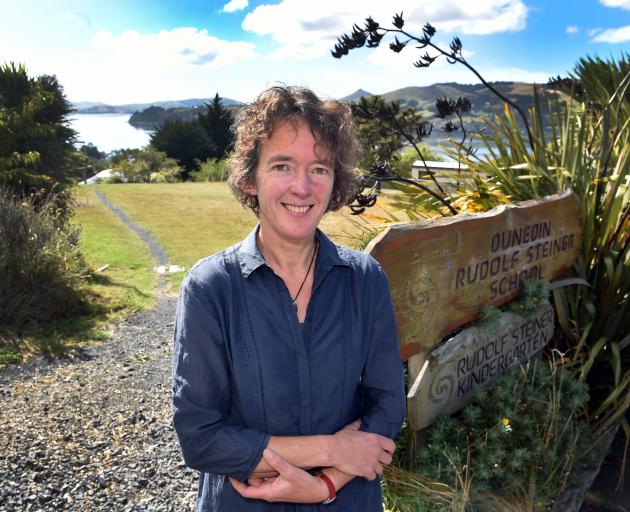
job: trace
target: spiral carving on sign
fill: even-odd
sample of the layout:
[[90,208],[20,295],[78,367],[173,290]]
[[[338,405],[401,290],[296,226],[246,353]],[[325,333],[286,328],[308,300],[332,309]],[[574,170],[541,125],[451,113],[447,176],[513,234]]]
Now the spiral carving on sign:
[[423,333],[430,328],[433,316],[436,310],[440,295],[439,290],[433,280],[426,274],[407,278],[403,285],[403,293],[401,298],[401,302],[406,307],[398,313],[405,319],[404,328],[401,334],[401,344],[412,343],[423,338]]
[[439,372],[431,382],[428,395],[429,398],[433,404],[437,404],[444,403],[444,407],[448,404],[453,394],[455,387],[455,378],[451,375],[445,375],[441,376],[440,376]]

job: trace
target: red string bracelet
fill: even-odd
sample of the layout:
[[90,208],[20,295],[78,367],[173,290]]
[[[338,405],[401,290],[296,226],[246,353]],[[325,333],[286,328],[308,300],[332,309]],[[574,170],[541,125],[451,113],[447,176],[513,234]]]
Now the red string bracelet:
[[329,497],[321,503],[327,505],[328,504],[333,502],[336,498],[336,490],[334,485],[331,479],[325,474],[321,471],[318,471],[315,475],[322,479],[326,485],[328,489],[329,493]]

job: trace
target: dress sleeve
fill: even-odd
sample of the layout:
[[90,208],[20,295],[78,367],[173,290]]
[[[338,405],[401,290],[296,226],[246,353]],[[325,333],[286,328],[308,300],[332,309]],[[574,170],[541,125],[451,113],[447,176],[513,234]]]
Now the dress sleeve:
[[367,360],[361,380],[362,402],[362,424],[360,430],[375,433],[392,439],[397,436],[406,415],[406,404],[402,363],[398,345],[394,310],[387,278],[379,264],[375,264],[377,269],[372,290],[372,307],[368,317],[371,324],[368,334],[368,345]]
[[269,440],[269,435],[230,422],[232,384],[225,332],[223,315],[224,307],[221,303],[221,285],[211,290],[208,284],[201,285],[190,270],[182,285],[177,307],[174,335],[173,366],[173,421],[186,465],[201,472],[231,476],[244,482],[257,465]]

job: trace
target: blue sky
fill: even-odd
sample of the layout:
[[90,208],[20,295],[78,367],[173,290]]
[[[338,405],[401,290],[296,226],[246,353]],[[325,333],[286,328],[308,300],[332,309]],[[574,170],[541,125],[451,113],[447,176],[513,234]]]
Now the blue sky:
[[469,70],[442,61],[427,69],[415,69],[411,64],[419,55],[412,47],[398,54],[390,52],[387,44],[376,50],[361,49],[338,61],[329,55],[337,37],[370,15],[386,26],[395,12],[404,11],[407,28],[416,34],[425,22],[431,22],[439,31],[433,40],[446,46],[455,34],[462,40],[466,57],[487,79],[546,82],[549,76],[568,73],[580,57],[588,55],[617,58],[624,52],[630,54],[630,0],[390,0],[346,0],[217,1],[115,0],[0,0],[0,61],[23,62],[31,74],[57,74],[70,101],[100,101],[112,104],[168,100],[219,95],[242,101],[252,100],[264,87],[279,82],[309,86],[323,96],[342,97],[362,88],[377,94],[404,87],[450,81],[473,83],[477,81]]

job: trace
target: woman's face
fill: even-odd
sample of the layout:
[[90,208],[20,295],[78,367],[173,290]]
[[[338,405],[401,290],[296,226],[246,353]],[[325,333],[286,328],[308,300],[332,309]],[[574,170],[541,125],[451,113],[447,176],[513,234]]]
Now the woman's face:
[[269,241],[291,242],[312,241],[315,230],[328,207],[334,183],[334,170],[323,150],[316,154],[315,147],[316,142],[308,124],[300,120],[298,123],[288,122],[276,127],[267,141],[261,145],[254,183],[248,192],[258,197],[261,235]]

